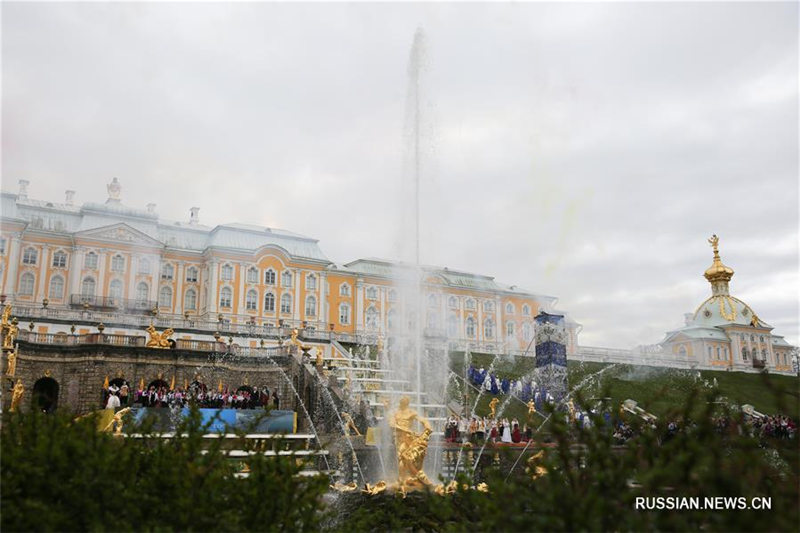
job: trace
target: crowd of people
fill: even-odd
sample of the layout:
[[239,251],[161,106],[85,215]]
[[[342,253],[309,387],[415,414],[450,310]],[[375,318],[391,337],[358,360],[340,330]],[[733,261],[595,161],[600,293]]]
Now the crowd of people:
[[524,423],[521,428],[519,422],[515,417],[510,421],[506,418],[496,420],[485,417],[474,416],[470,418],[452,415],[446,421],[444,434],[446,442],[461,443],[469,442],[473,444],[482,444],[487,441],[493,443],[517,443],[530,441],[533,429]]
[[113,384],[103,389],[104,403],[106,408],[125,407],[131,405],[154,408],[173,407],[185,407],[192,403],[202,408],[216,408],[253,409],[266,408],[271,404],[274,409],[280,409],[280,399],[276,390],[271,391],[266,387],[255,387],[243,386],[234,391],[230,391],[226,388],[215,391],[209,391],[204,383],[194,382],[186,388],[179,387],[171,388],[164,383],[152,384],[146,388],[142,386],[131,395],[127,382],[118,386]]
[[471,384],[488,394],[497,395],[506,395],[511,394],[525,402],[533,399],[538,409],[542,408],[544,402],[552,403],[554,399],[550,392],[538,386],[536,382],[529,378],[523,377],[519,379],[509,379],[505,377],[499,377],[492,371],[487,370],[482,367],[478,369],[471,364],[467,373],[468,380]]
[[752,434],[763,437],[769,437],[783,439],[793,439],[797,431],[797,426],[794,420],[787,416],[783,415],[767,415],[763,416],[754,416],[749,419],[749,424]]

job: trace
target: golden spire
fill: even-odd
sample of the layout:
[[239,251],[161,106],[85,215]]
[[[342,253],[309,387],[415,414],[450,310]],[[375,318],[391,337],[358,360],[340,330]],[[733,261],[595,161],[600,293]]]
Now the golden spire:
[[704,276],[712,285],[712,290],[715,295],[720,294],[728,294],[728,289],[727,284],[734,273],[733,269],[723,264],[719,254],[719,240],[718,236],[714,234],[708,241],[712,247],[714,254],[712,265],[704,272]]

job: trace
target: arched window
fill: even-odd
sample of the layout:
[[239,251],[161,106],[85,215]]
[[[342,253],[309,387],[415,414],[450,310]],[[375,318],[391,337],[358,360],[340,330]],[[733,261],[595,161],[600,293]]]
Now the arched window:
[[347,303],[342,303],[339,307],[339,323],[345,325],[350,324],[350,307]]
[[49,297],[51,299],[59,299],[63,298],[64,292],[64,279],[60,276],[55,276],[50,280]]
[[142,274],[150,274],[151,268],[150,261],[146,258],[139,258],[137,266],[137,273]]
[[396,321],[396,310],[392,309],[388,311],[387,316],[387,326],[389,330],[393,330],[395,329]]
[[762,349],[762,360],[766,361],[767,359],[767,351],[766,349]]
[[366,310],[366,325],[368,329],[377,329],[378,323],[379,314],[375,307],[371,306]]
[[437,329],[439,325],[438,315],[434,312],[428,312],[426,316],[426,327],[432,329]]
[[486,339],[490,339],[494,337],[494,324],[493,320],[489,319],[487,319],[484,323],[484,336]]
[[246,310],[253,311],[257,310],[257,301],[258,295],[256,291],[251,289],[246,294]]
[[515,334],[515,326],[514,322],[507,322],[506,325],[506,337],[513,337]]
[[719,360],[721,359],[721,351],[720,347],[717,347],[716,350],[716,359]]
[[494,311],[494,303],[490,301],[485,301],[483,305],[484,312],[487,313],[493,313]]
[[264,303],[264,311],[271,313],[275,311],[275,297],[273,293],[269,292],[265,294]]
[[526,342],[530,342],[531,341],[533,337],[533,333],[531,324],[527,322],[523,324],[523,338]]
[[142,305],[146,303],[148,299],[149,293],[149,287],[147,283],[143,282],[139,282],[136,287],[136,301],[138,305]]
[[305,304],[305,317],[316,317],[316,298],[313,296],[307,296]]
[[84,267],[87,269],[97,269],[98,261],[98,256],[95,252],[91,251],[92,252],[88,252],[84,259]]
[[530,316],[530,307],[528,304],[524,304],[522,308],[522,312],[524,316]]
[[160,288],[159,295],[159,303],[158,301],[159,307],[171,308],[172,304],[172,290],[169,286],[165,286]]
[[269,268],[265,273],[265,284],[274,286],[276,283],[276,272],[271,268]]
[[280,312],[284,314],[288,314],[292,312],[292,299],[291,294],[285,293],[281,296],[280,305]]
[[433,308],[437,307],[437,304],[438,300],[435,294],[429,294],[428,297],[428,307]]
[[32,296],[34,291],[35,277],[32,273],[27,272],[22,275],[20,279],[19,292],[22,295]]
[[345,283],[342,283],[339,288],[339,292],[340,296],[350,297],[350,288],[349,284]]
[[63,251],[59,250],[54,253],[53,257],[52,266],[55,267],[59,267],[61,268],[66,267],[67,254]]
[[24,250],[23,255],[23,261],[22,259],[23,264],[32,265],[36,265],[38,257],[38,252],[35,248],[29,247]]
[[458,301],[456,297],[451,295],[448,299],[448,306],[451,308],[457,308],[458,306]]
[[167,264],[162,265],[161,274],[161,280],[172,280],[174,276],[174,268],[172,264],[167,263]]
[[708,358],[711,359],[712,357],[712,347],[708,346],[710,347],[707,347],[708,354]]
[[246,275],[246,279],[247,283],[252,283],[254,284],[258,282],[258,271],[255,267],[250,267],[247,271]]
[[282,287],[288,288],[292,286],[292,274],[288,269],[281,274],[281,283]]
[[184,301],[184,310],[196,310],[197,300],[197,295],[195,289],[188,289],[185,294]]
[[515,308],[513,304],[514,303],[508,302],[505,307],[505,310],[506,314],[514,314],[515,312]]
[[456,314],[451,314],[448,318],[448,323],[447,327],[448,331],[448,336],[451,338],[458,338],[458,320]]
[[118,254],[112,257],[111,268],[112,272],[120,272],[118,273],[124,272],[125,266],[125,260],[123,256]]
[[679,354],[683,357],[686,357],[687,355],[687,351],[685,346],[683,345],[681,345],[679,350]]
[[317,286],[317,279],[315,275],[314,274],[310,274],[306,276],[306,289],[310,291],[315,291]]
[[475,320],[471,316],[466,319],[466,336],[470,338],[474,338],[475,336]]
[[390,289],[388,292],[388,301],[393,302],[397,301],[397,291],[394,289]]
[[81,289],[81,296],[95,296],[96,283],[94,279],[90,277],[83,278]]
[[745,347],[743,347],[742,350],[742,356],[743,360],[747,361],[749,356],[748,349]]
[[474,299],[470,298],[466,300],[465,305],[466,309],[474,310],[476,306],[476,303]]
[[374,300],[376,300],[378,296],[378,292],[376,287],[372,286],[371,286],[367,288],[366,293],[367,299]]
[[225,281],[229,281],[233,279],[233,268],[230,264],[226,264],[222,266],[221,271],[221,279]]
[[232,304],[232,291],[230,287],[223,287],[220,292],[220,300],[219,304],[221,308],[231,308]]
[[195,267],[189,267],[186,272],[186,281],[189,282],[193,283],[198,281],[198,269]]
[[119,279],[115,279],[110,282],[109,295],[110,297],[115,300],[114,304],[119,304],[119,301],[122,297],[123,293],[123,284]]

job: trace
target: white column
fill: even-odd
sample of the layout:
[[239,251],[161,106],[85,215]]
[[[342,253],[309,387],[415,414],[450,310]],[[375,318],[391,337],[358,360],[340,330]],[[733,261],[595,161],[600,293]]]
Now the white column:
[[218,274],[218,264],[216,260],[212,260],[210,264],[209,273],[209,277],[208,292],[206,296],[208,307],[208,312],[211,314],[215,314],[217,310],[217,296]]
[[379,331],[384,332],[387,330],[386,324],[386,312],[387,314],[386,305],[386,295],[387,287],[379,286],[378,290],[379,296],[380,312]]
[[182,292],[183,284],[185,277],[185,264],[182,262],[177,262],[175,270],[177,278],[176,283],[174,307],[176,314],[182,314],[183,297]]
[[293,291],[294,301],[292,316],[293,320],[299,320],[300,316],[300,299],[301,271],[298,269],[293,269],[293,283],[291,289]]
[[328,301],[327,278],[325,272],[319,272],[319,284],[318,286],[319,302],[318,318],[321,324],[322,329],[327,329],[328,317],[328,308],[329,306]]
[[248,266],[242,263],[239,263],[239,283],[238,314],[246,314],[245,303],[245,298],[246,288],[245,283],[247,272]]
[[74,249],[70,256],[69,265],[70,270],[65,289],[65,302],[69,303],[72,294],[77,294],[79,285],[80,275],[82,270],[85,253],[84,249]]
[[8,296],[9,300],[13,301],[13,297],[16,291],[17,285],[17,278],[18,266],[20,259],[21,242],[18,236],[15,235],[10,237],[9,241],[8,258],[8,267],[6,277],[6,284],[3,291]]
[[356,291],[355,295],[356,301],[356,331],[358,332],[364,329],[363,328],[364,294],[363,279],[358,278],[356,282]]
[[502,350],[505,339],[505,334],[504,325],[501,321],[501,309],[500,307],[502,303],[497,295],[495,298],[494,320],[495,324],[495,340],[498,344],[499,348],[498,349]]
[[43,245],[40,253],[39,272],[37,276],[37,290],[35,294],[35,301],[39,302],[44,298],[45,292],[46,270],[49,259],[49,253],[50,249],[48,245]]
[[98,254],[98,273],[96,277],[96,287],[95,296],[103,296],[103,285],[105,277],[106,265],[106,260],[107,252],[104,250]]
[[476,338],[477,342],[485,340],[483,336],[483,306],[484,302],[480,300],[477,300],[477,325]]

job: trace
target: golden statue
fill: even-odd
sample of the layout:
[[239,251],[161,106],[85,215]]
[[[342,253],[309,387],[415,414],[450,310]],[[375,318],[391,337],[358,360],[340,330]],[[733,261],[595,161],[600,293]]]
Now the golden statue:
[[146,347],[157,348],[170,348],[170,338],[175,331],[171,328],[167,328],[163,333],[159,334],[152,323],[146,330],[150,336],[150,337],[146,344]]
[[123,423],[124,423],[123,419],[124,415],[131,411],[131,407],[127,407],[115,413],[110,423],[104,428],[103,432],[110,432],[114,427],[114,436],[122,436]]
[[574,404],[572,400],[569,400],[567,403],[570,421],[574,422],[576,418],[576,410]]
[[537,413],[535,403],[533,399],[530,399],[527,403],[529,417],[533,417],[532,416]]
[[15,340],[16,340],[19,330],[18,326],[16,324],[16,319],[14,319],[8,324],[3,326],[3,331],[4,332],[2,349],[13,349]]
[[751,319],[750,325],[753,327],[760,327],[760,320],[757,315],[753,312]]
[[18,354],[18,350],[17,349],[8,352],[8,365],[6,373],[6,376],[12,377],[15,376],[16,363]]
[[330,488],[339,492],[351,492],[357,490],[358,487],[356,483],[352,482],[347,484],[343,484],[339,482],[330,485]]
[[11,304],[5,304],[2,314],[1,324],[4,330],[10,324],[10,320],[12,308]]
[[357,437],[362,435],[358,429],[352,417],[348,413],[343,411],[341,414],[342,419],[344,423],[344,430],[347,435],[352,430]]
[[12,390],[12,395],[11,404],[9,410],[11,412],[15,412],[18,408],[25,390],[24,386],[21,379],[18,379]]
[[718,253],[718,247],[719,239],[717,235],[713,234],[711,238],[708,239],[708,243],[711,245],[713,250],[715,254]]
[[377,338],[377,346],[378,354],[382,354],[384,347],[384,339],[382,334],[379,334]]
[[318,346],[316,349],[316,366],[321,367],[324,365],[323,351],[322,348]]
[[370,483],[365,483],[365,488],[361,490],[363,494],[376,495],[386,490],[388,486],[385,481],[380,481],[374,485],[368,484]]
[[[432,429],[428,420],[409,407],[410,399],[404,396],[400,399],[399,408],[393,415],[390,424],[394,431],[398,462],[399,489],[403,492],[408,489],[417,489],[433,485],[423,470],[423,465]],[[422,424],[425,430],[421,433],[417,433],[412,430],[412,425],[415,420]]]
[[498,397],[494,397],[489,403],[490,415],[490,419],[494,419],[496,415],[496,408],[499,403]]
[[530,474],[533,480],[535,480],[547,474],[548,473],[547,469],[539,464],[543,460],[545,452],[546,451],[542,450],[537,453],[531,456],[527,461],[526,472]]

